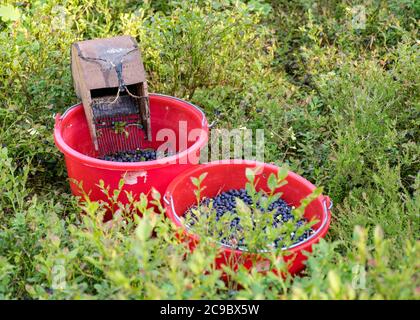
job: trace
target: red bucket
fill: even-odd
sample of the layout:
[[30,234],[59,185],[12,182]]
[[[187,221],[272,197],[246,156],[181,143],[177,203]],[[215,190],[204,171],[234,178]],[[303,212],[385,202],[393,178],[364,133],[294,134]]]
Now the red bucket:
[[[181,172],[199,163],[200,150],[206,145],[208,138],[208,124],[204,114],[199,108],[187,102],[173,97],[156,94],[150,94],[150,105],[152,136],[152,142],[145,141],[141,148],[151,148],[156,149],[171,138],[175,141],[177,154],[153,161],[125,163],[100,160],[96,158],[97,154],[94,148],[90,135],[82,104],[75,105],[67,110],[62,116],[57,114],[54,131],[54,137],[56,145],[64,155],[72,192],[75,195],[82,195],[80,188],[73,181],[82,182],[84,191],[89,194],[91,200],[102,200],[107,201],[106,197],[97,185],[101,179],[105,182],[105,186],[109,185],[111,190],[118,189],[119,180],[124,179],[124,190],[134,194],[147,193],[153,187],[163,194],[171,181]],[[127,200],[123,191],[120,199],[123,203]],[[173,134],[168,136],[168,132]]]
[[[192,251],[199,238],[195,235],[182,224],[180,217],[185,213],[187,209],[196,204],[196,199],[193,191],[197,188],[191,182],[191,177],[198,177],[203,173],[209,173],[203,182],[204,190],[201,196],[214,197],[219,193],[233,189],[244,188],[247,181],[245,174],[245,168],[263,167],[262,171],[258,176],[259,181],[256,187],[259,190],[269,191],[267,187],[267,179],[271,173],[277,174],[279,168],[273,165],[258,162],[243,160],[230,160],[219,162],[213,162],[195,167],[181,173],[170,183],[164,196],[164,203],[167,217],[183,230],[184,235],[189,242]],[[308,219],[316,218],[319,222],[312,227],[316,231],[303,242],[293,245],[287,249],[291,253],[283,258],[290,263],[288,271],[292,274],[296,274],[304,268],[304,262],[307,258],[303,251],[312,252],[312,246],[325,236],[330,224],[332,202],[328,196],[321,195],[306,207],[304,216]],[[233,249],[221,244],[220,254],[216,261],[217,269],[224,265],[232,265],[232,261],[238,261],[250,270],[254,265],[253,261],[257,261],[255,267],[261,271],[268,271],[269,261],[261,258],[258,254]],[[288,183],[280,188],[275,192],[283,192],[282,198],[288,204],[296,207],[300,205],[300,201],[314,191],[315,186],[301,176],[289,171],[286,179]]]

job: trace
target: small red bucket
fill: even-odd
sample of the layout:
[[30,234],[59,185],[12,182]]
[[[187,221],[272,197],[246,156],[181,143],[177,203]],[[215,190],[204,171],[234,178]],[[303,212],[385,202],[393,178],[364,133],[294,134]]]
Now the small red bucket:
[[[123,190],[131,192],[135,195],[148,192],[153,187],[163,194],[169,184],[179,173],[199,163],[200,152],[207,142],[208,138],[208,124],[204,114],[197,106],[173,97],[156,94],[150,94],[150,105],[152,136],[152,142],[145,141],[141,148],[151,148],[156,149],[171,139],[175,142],[176,146],[171,146],[176,150],[177,154],[157,160],[142,162],[115,162],[96,159],[97,154],[93,146],[82,104],[75,105],[67,110],[62,116],[57,114],[54,131],[54,138],[56,145],[64,155],[72,192],[75,195],[82,195],[81,188],[73,182],[83,182],[83,190],[90,195],[91,200],[108,200],[98,186],[100,180],[105,181],[105,186],[109,185],[111,190],[118,189],[119,180],[124,179],[124,185]],[[120,199],[123,203],[127,200],[123,191]]]
[[[174,222],[177,226],[182,228],[184,236],[189,243],[192,251],[199,238],[183,225],[180,217],[185,213],[187,209],[196,204],[196,199],[193,191],[197,188],[191,182],[191,177],[198,177],[203,173],[209,173],[203,182],[204,190],[201,196],[214,197],[219,193],[233,189],[244,188],[247,181],[245,174],[245,168],[262,167],[262,172],[257,176],[259,180],[256,189],[268,191],[267,180],[271,173],[277,174],[279,168],[273,165],[252,161],[240,160],[219,161],[201,165],[183,172],[170,183],[164,196],[164,203],[167,217]],[[325,236],[330,224],[332,202],[328,196],[321,195],[306,207],[304,216],[308,219],[316,218],[319,222],[312,227],[316,231],[303,242],[293,245],[287,249],[291,253],[283,258],[287,262],[291,262],[288,271],[292,274],[296,274],[304,268],[304,262],[307,258],[303,251],[312,252],[312,246]],[[261,258],[258,254],[233,249],[221,244],[220,254],[216,261],[217,269],[224,265],[232,265],[232,261],[238,261],[249,269],[254,266],[261,271],[268,271],[269,261]],[[280,188],[275,192],[283,192],[282,199],[292,206],[299,206],[302,199],[311,194],[316,187],[301,176],[289,171],[286,179],[288,183]],[[257,261],[256,266],[253,261]]]

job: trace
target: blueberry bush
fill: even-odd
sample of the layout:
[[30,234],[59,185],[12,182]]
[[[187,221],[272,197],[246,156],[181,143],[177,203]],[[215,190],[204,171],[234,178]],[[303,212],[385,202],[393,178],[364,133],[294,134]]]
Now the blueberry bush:
[[[420,76],[419,37],[420,5],[416,0],[326,1],[292,0],[193,0],[120,1],[114,0],[80,1],[41,0],[27,1],[1,0],[0,9],[0,299],[370,299],[420,299],[419,261],[420,153]],[[214,267],[215,249],[203,239],[193,253],[177,239],[175,229],[161,212],[160,195],[153,191],[153,208],[149,208],[146,194],[132,199],[129,206],[120,206],[111,221],[103,222],[104,204],[91,201],[87,196],[81,204],[70,193],[63,157],[54,145],[52,134],[55,114],[78,102],[72,86],[69,49],[73,41],[130,33],[140,43],[151,91],[174,95],[200,105],[217,128],[263,129],[265,133],[265,161],[288,167],[320,187],[335,201],[330,231],[309,257],[305,273],[295,278],[260,273],[242,268],[230,274],[236,287],[221,280],[221,272]],[[132,209],[142,213],[143,218],[125,219]],[[278,269],[285,268],[282,260],[273,255],[272,262]],[[118,205],[118,190],[112,195]]]

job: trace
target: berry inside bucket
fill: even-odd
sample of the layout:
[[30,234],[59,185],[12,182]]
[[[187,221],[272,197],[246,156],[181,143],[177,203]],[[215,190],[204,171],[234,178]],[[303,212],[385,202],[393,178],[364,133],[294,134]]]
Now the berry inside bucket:
[[[289,206],[283,199],[275,197],[261,193],[256,194],[250,193],[244,188],[242,189],[233,189],[223,192],[212,198],[205,198],[200,201],[199,205],[195,205],[190,208],[184,213],[185,223],[188,227],[192,228],[192,232],[197,231],[196,225],[205,223],[205,236],[215,237],[219,238],[221,244],[226,246],[233,247],[244,250],[249,250],[249,244],[246,239],[251,237],[251,246],[258,250],[261,250],[256,243],[254,236],[259,238],[262,235],[263,246],[267,245],[275,249],[280,247],[287,248],[286,241],[296,244],[304,241],[314,232],[313,229],[307,226],[308,222],[305,218],[295,219],[293,212],[293,207]],[[288,234],[281,234],[280,229],[288,223],[294,225],[294,229]],[[247,222],[254,217],[259,217],[258,225],[253,224],[250,228]],[[266,234],[272,230],[275,235],[271,243],[267,243],[269,239]],[[216,226],[218,222],[222,227]]]
[[[256,190],[267,190],[267,180],[270,174],[277,174],[279,168],[273,165],[251,161],[239,160],[226,161],[209,163],[183,172],[170,183],[164,197],[167,217],[183,230],[186,239],[190,242],[192,251],[199,240],[193,229],[186,227],[183,215],[193,206],[197,204],[195,192],[196,187],[191,180],[192,177],[196,178],[203,174],[208,173],[202,184],[205,187],[202,192],[203,197],[212,198],[224,192],[243,188],[247,182],[245,174],[246,168],[262,168],[257,178]],[[289,263],[288,271],[293,274],[297,273],[304,268],[304,262],[307,258],[303,251],[312,251],[312,247],[320,238],[324,237],[328,229],[331,217],[330,208],[331,203],[328,197],[320,195],[305,208],[304,217],[308,220],[316,219],[317,223],[312,226],[313,232],[305,239],[287,247],[288,254],[283,258]],[[299,207],[302,200],[308,196],[315,190],[315,186],[301,176],[289,171],[286,178],[287,184],[279,188],[276,192],[282,192],[282,200],[290,206]],[[216,262],[218,269],[227,264],[232,265],[232,261],[236,261],[249,269],[255,267],[261,271],[267,271],[267,265],[269,261],[259,258],[259,254],[236,249],[228,246],[220,245],[220,255]]]

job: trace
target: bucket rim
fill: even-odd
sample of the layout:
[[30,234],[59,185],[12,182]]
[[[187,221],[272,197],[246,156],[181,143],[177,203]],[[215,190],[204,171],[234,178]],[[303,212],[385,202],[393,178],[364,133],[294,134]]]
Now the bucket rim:
[[[258,161],[242,159],[230,159],[228,160],[223,160],[210,162],[198,165],[182,172],[173,179],[168,186],[163,197],[166,216],[178,227],[181,228],[183,233],[189,238],[196,242],[199,242],[199,236],[191,231],[192,231],[188,226],[182,223],[174,208],[173,198],[170,191],[179,184],[186,176],[192,176],[196,173],[202,172],[204,167],[214,167],[220,165],[244,165],[261,166],[275,170],[279,169],[279,167],[275,165]],[[309,237],[303,241],[289,246],[285,248],[281,248],[281,251],[285,251],[290,252],[291,255],[301,251],[305,251],[324,237],[329,228],[331,219],[331,209],[333,204],[331,198],[322,194],[315,200],[321,201],[322,208],[323,208],[321,224],[319,228]],[[245,250],[234,248],[218,241],[214,241],[216,245],[220,246],[225,252],[237,254],[256,255],[263,253],[273,252],[269,250],[263,250],[256,252],[252,252]],[[288,176],[290,175],[297,180],[309,187],[313,191],[316,187],[310,181],[290,170],[288,172]]]
[[156,160],[139,162],[117,162],[98,159],[84,154],[70,147],[64,140],[62,133],[62,123],[64,119],[83,107],[82,101],[68,108],[62,115],[58,113],[55,117],[54,134],[54,140],[57,147],[64,155],[84,164],[90,166],[103,169],[114,170],[132,171],[139,170],[158,168],[178,163],[180,159],[187,158],[190,154],[194,154],[206,144],[208,137],[209,126],[205,114],[201,108],[185,100],[164,94],[150,93],[148,97],[158,97],[168,100],[172,100],[180,102],[191,107],[194,111],[201,119],[201,128],[202,130],[198,139],[194,142],[192,146],[181,152],[171,156]]

